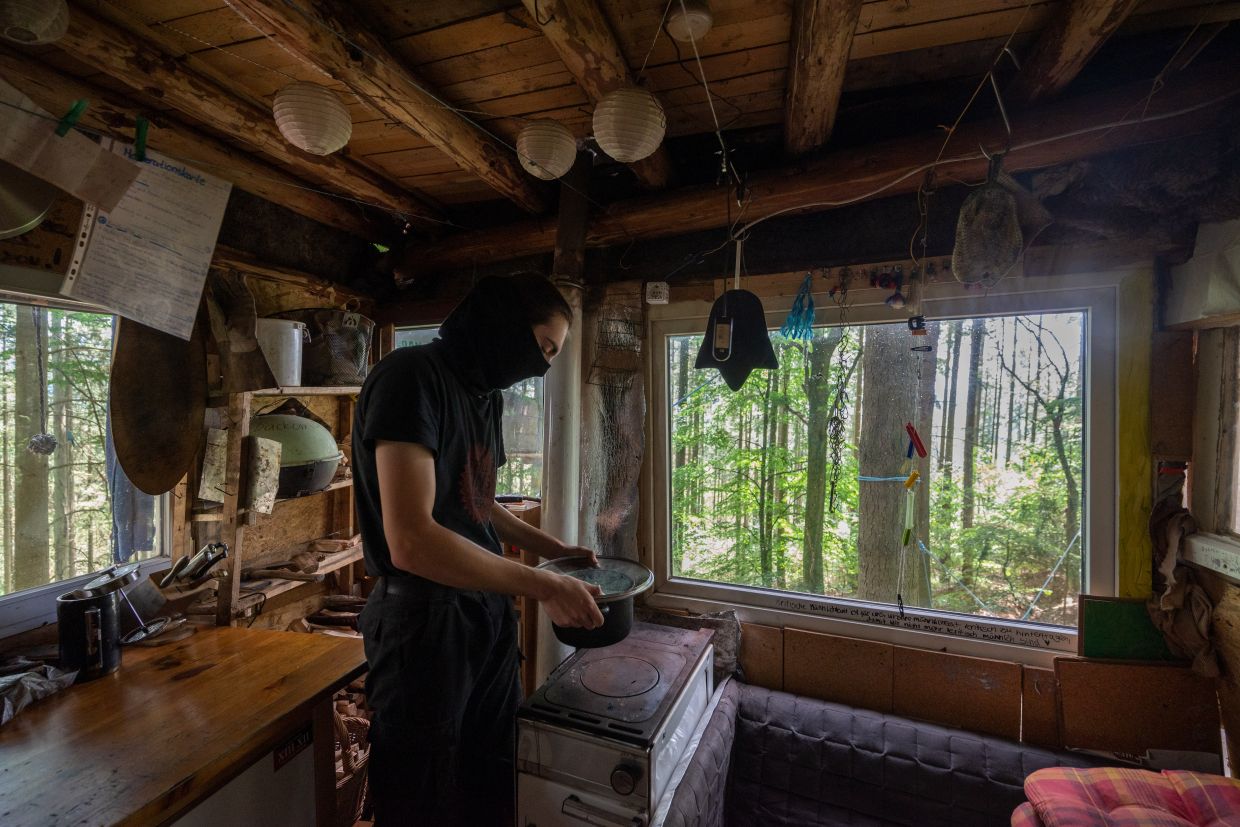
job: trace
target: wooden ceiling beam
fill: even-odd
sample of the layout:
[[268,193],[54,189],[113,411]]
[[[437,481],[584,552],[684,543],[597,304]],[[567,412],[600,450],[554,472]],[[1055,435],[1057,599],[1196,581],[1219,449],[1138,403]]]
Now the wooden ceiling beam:
[[[248,17],[283,48],[309,62],[348,87],[375,110],[416,132],[451,158],[457,164],[527,211],[540,213],[548,206],[543,191],[521,167],[515,155],[506,145],[445,104],[424,81],[416,77],[358,17],[349,4],[314,0],[230,0],[230,7]],[[348,43],[336,33],[345,33]]]
[[1019,73],[1005,94],[1013,103],[1028,104],[1050,98],[1059,92],[1073,80],[1097,51],[1120,26],[1138,4],[1140,0],[1073,0],[1063,3],[1050,24],[1036,40]]
[[[1234,108],[1240,93],[1235,81],[1240,74],[1240,57],[1186,69],[1145,105],[1151,88],[1148,80],[1047,104],[1012,116],[1013,147],[1004,160],[1005,169],[1011,173],[1041,168],[1109,152],[1125,146],[1177,138],[1208,130]],[[753,175],[745,215],[756,218],[779,211],[810,212],[828,210],[837,205],[915,191],[924,180],[923,168],[937,157],[944,140],[941,129],[919,135],[830,153],[810,163]],[[601,246],[727,227],[735,217],[718,188],[701,186],[618,202],[594,216],[586,237],[588,246]],[[397,276],[407,282],[420,273],[455,269],[544,253],[554,248],[555,222],[530,221],[450,236],[442,241],[407,248]],[[935,171],[938,179],[984,180],[989,163],[977,147],[1002,145],[1006,134],[1001,120],[993,119],[960,127]],[[1118,122],[1143,117],[1143,123],[1116,126]]]
[[[523,0],[525,6],[591,103],[596,105],[602,97],[620,87],[634,85],[634,80],[614,32],[595,0]],[[643,160],[629,165],[641,184],[648,189],[663,189],[672,177],[672,164],[665,146],[661,145],[654,154]]]
[[117,80],[176,109],[186,117],[282,163],[308,179],[331,186],[346,195],[413,218],[438,220],[439,210],[393,182],[340,155],[314,156],[300,151],[287,142],[277,128],[270,110],[236,98],[214,81],[189,70],[152,43],[93,15],[80,3],[73,7],[68,30],[56,45],[72,57]]
[[845,72],[853,39],[861,12],[862,0],[796,0],[792,20],[785,105],[784,134],[786,151],[793,156],[803,155],[825,144],[831,135],[844,85]]
[[[383,229],[368,221],[356,206],[310,190],[305,183],[167,114],[152,115],[152,128],[148,134],[148,147],[230,181],[239,188],[319,222],[370,240],[379,240]],[[131,102],[94,84],[67,75],[18,55],[6,48],[0,48],[0,75],[45,110],[55,113],[67,112],[75,100],[84,99],[91,103],[79,121],[83,127],[131,142],[134,135],[136,110]]]

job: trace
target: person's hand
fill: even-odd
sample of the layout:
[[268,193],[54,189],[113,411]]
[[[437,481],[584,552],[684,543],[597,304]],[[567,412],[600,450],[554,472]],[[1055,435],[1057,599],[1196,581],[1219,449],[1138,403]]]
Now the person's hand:
[[599,565],[597,555],[595,551],[587,547],[574,545],[570,547],[566,545],[562,550],[548,559],[558,559],[565,558],[584,557],[588,558],[590,565],[596,567]]
[[544,608],[554,624],[563,627],[572,627],[592,629],[602,626],[604,619],[594,598],[602,593],[598,587],[567,575],[552,575],[550,595],[541,601]]

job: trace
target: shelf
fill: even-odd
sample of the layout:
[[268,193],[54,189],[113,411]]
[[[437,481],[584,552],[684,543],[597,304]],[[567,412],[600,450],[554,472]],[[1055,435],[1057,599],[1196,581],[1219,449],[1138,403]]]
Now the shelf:
[[256,396],[270,397],[279,396],[331,396],[354,395],[360,393],[361,386],[328,386],[318,387],[312,386],[290,387],[278,387],[258,390],[250,392]]
[[[300,587],[315,584],[308,581],[273,579],[272,585],[260,590],[249,590],[244,587],[244,580],[238,603],[234,608],[234,615],[242,616],[247,608],[254,605],[250,597],[263,594],[268,601],[276,596]],[[364,554],[360,544],[354,548],[339,552],[328,554],[314,573],[325,575],[362,560]]]
[[[303,499],[325,493],[353,487],[353,481],[351,477],[333,482],[323,489],[295,497],[281,498],[274,501],[276,505]],[[223,507],[221,505],[210,509],[195,510],[190,517],[191,522],[218,522],[223,520]],[[237,511],[240,516],[248,513],[249,509],[242,508]]]

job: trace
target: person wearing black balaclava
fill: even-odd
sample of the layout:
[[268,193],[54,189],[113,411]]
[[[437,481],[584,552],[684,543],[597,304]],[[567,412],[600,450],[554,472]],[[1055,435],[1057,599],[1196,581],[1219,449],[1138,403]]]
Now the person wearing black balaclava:
[[377,363],[359,394],[353,428],[354,487],[367,573],[379,579],[359,619],[368,663],[367,700],[373,711],[369,781],[377,827],[404,825],[510,825],[513,818],[515,713],[520,700],[516,618],[511,594],[536,598],[555,624],[596,629],[604,620],[594,600],[598,587],[503,558],[501,540],[548,557],[594,556],[591,550],[567,545],[521,521],[495,502],[496,469],[505,462],[501,428],[502,388],[545,373],[567,337],[572,311],[553,285],[540,275],[482,279],[441,325],[440,337],[429,345],[397,349]]

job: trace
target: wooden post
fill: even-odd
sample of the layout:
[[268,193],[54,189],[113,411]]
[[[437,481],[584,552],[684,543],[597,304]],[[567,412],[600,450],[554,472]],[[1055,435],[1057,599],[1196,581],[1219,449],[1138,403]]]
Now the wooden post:
[[843,87],[846,66],[861,10],[861,0],[797,0],[793,13],[785,112],[785,147],[791,155],[801,155],[826,143],[832,131]]
[[249,418],[251,406],[251,393],[235,393],[229,397],[228,414],[227,468],[220,534],[220,539],[229,545],[229,557],[225,566],[217,595],[216,614],[217,626],[227,626],[232,624],[234,607],[239,599],[245,524],[238,513],[243,484],[243,442],[249,431]]

